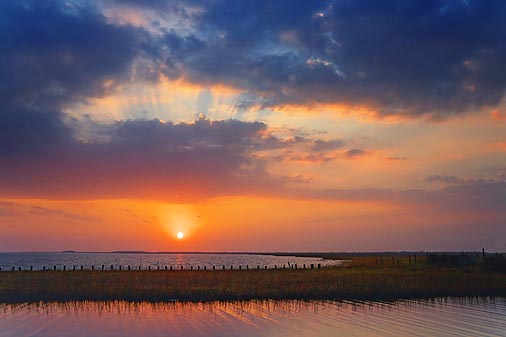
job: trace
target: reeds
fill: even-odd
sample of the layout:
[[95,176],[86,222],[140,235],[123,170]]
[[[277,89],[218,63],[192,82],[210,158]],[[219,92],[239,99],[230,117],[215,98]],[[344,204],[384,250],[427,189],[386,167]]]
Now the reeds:
[[376,258],[344,267],[299,270],[289,269],[264,270],[170,271],[68,271],[0,272],[0,302],[91,300],[164,301],[174,300],[191,301],[268,299],[378,299],[415,298],[441,296],[506,296],[506,274],[487,271],[479,267],[459,268],[436,267],[422,264],[416,266],[396,263],[386,266],[376,264]]

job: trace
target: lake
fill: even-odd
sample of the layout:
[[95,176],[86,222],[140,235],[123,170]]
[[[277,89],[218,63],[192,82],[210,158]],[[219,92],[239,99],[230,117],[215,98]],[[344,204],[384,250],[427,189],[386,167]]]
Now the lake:
[[249,336],[297,336],[301,337],[340,336],[506,336],[506,298],[439,298],[427,300],[401,300],[390,302],[364,301],[248,301],[244,302],[174,303],[86,302],[44,303],[9,305],[0,303],[0,337],[23,336],[70,336],[74,337],[87,336]]
[[63,253],[0,253],[0,267],[2,271],[10,270],[14,267],[18,269],[27,270],[32,266],[34,270],[53,269],[55,265],[59,271],[65,266],[68,270],[74,267],[78,268],[91,269],[93,265],[95,269],[100,269],[103,264],[108,270],[112,264],[116,270],[121,266],[124,270],[128,266],[137,269],[140,265],[142,269],[152,268],[156,270],[159,266],[162,270],[165,266],[171,266],[179,270],[181,266],[185,269],[192,267],[222,268],[224,265],[228,270],[231,266],[235,268],[248,266],[253,269],[258,266],[272,268],[290,264],[296,264],[301,268],[305,263],[307,267],[311,264],[320,264],[324,266],[341,264],[343,261],[326,260],[319,258],[310,258],[287,256],[259,255],[249,254],[190,254],[162,253],[158,254],[142,253],[83,253],[65,252]]

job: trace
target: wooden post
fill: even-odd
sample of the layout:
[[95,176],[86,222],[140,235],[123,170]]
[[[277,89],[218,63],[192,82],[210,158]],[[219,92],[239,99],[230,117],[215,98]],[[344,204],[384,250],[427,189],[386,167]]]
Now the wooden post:
[[63,265],[63,271],[66,271],[66,267],[67,266]]
[[295,264],[294,267],[296,270],[298,268],[297,264]]
[[94,271],[94,265],[92,265],[91,268],[92,271]]
[[193,266],[190,266],[190,270],[193,270]]
[[111,263],[110,270],[112,271],[114,267]]
[[215,270],[215,266],[213,264],[212,269]]
[[45,271],[46,267],[44,265],[43,267],[43,271]]
[[383,262],[383,258],[384,257],[380,256],[380,263],[382,266]]
[[160,266],[157,266],[157,270],[159,271],[160,270]]
[[230,268],[231,271],[233,269],[233,265],[231,265]]
[[81,266],[81,271],[84,270],[84,266]]
[[105,268],[105,265],[103,265],[101,266],[102,272]]
[[139,264],[138,269],[140,272],[141,270],[141,266]]
[[119,266],[119,270],[121,271],[122,270],[122,266],[120,264]]
[[172,272],[173,267],[171,266],[169,267]]
[[485,261],[485,250],[486,249],[482,248],[482,257],[484,263]]
[[410,265],[412,261],[411,260],[411,256],[409,253],[408,257]]
[[18,267],[18,271],[21,271],[22,268],[20,267]]
[[314,269],[314,264],[311,264],[310,267],[312,269]]
[[321,269],[321,265],[322,264],[318,263],[318,269]]
[[417,257],[415,253],[413,257],[414,257],[414,264],[417,264]]
[[306,268],[306,264],[303,264],[303,268],[305,269]]
[[395,262],[395,260],[393,256],[392,257],[392,264],[396,263]]
[[198,265],[197,270],[200,270],[200,266],[199,267]]
[[223,264],[222,269],[225,270],[225,266]]
[[13,271],[15,271],[15,267],[13,265],[12,270]]
[[56,271],[57,267],[55,265],[54,267],[54,271]]
[[239,266],[239,270],[241,270],[242,266],[240,264]]
[[149,264],[148,269],[149,272],[151,270],[151,266]]
[[167,266],[164,266],[164,270],[167,271]]
[[206,270],[207,270],[206,266],[203,266],[203,269]]
[[129,272],[131,270],[131,266],[129,264],[127,268],[128,270]]
[[257,270],[261,269],[260,268],[259,264],[258,266],[257,264]]
[[74,265],[72,269],[74,272],[76,270],[76,266]]
[[[30,266],[30,271],[33,271],[33,266]],[[1,267],[0,269],[1,271]]]

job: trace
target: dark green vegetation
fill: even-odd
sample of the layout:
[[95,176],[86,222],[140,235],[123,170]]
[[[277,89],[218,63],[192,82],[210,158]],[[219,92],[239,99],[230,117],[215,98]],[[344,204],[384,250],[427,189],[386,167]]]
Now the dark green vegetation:
[[[93,300],[164,301],[170,300],[197,301],[224,300],[269,299],[378,299],[415,298],[441,296],[506,296],[506,273],[489,270],[479,265],[460,267],[443,267],[426,264],[420,257],[417,264],[410,263],[407,256],[390,257],[369,255],[354,259],[348,266],[317,269],[238,270],[214,271],[47,271],[0,272],[0,302]],[[381,265],[379,259],[384,260]]]

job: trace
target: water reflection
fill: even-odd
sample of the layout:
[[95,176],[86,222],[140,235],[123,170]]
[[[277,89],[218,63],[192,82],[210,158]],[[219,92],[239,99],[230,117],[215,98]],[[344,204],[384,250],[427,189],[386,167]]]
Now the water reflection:
[[408,336],[506,336],[506,298],[439,298],[430,300],[403,300],[392,302],[362,301],[260,301],[193,303],[170,302],[159,303],[114,301],[108,302],[92,302],[38,303],[13,305],[7,304],[0,305],[0,336],[210,336]]

